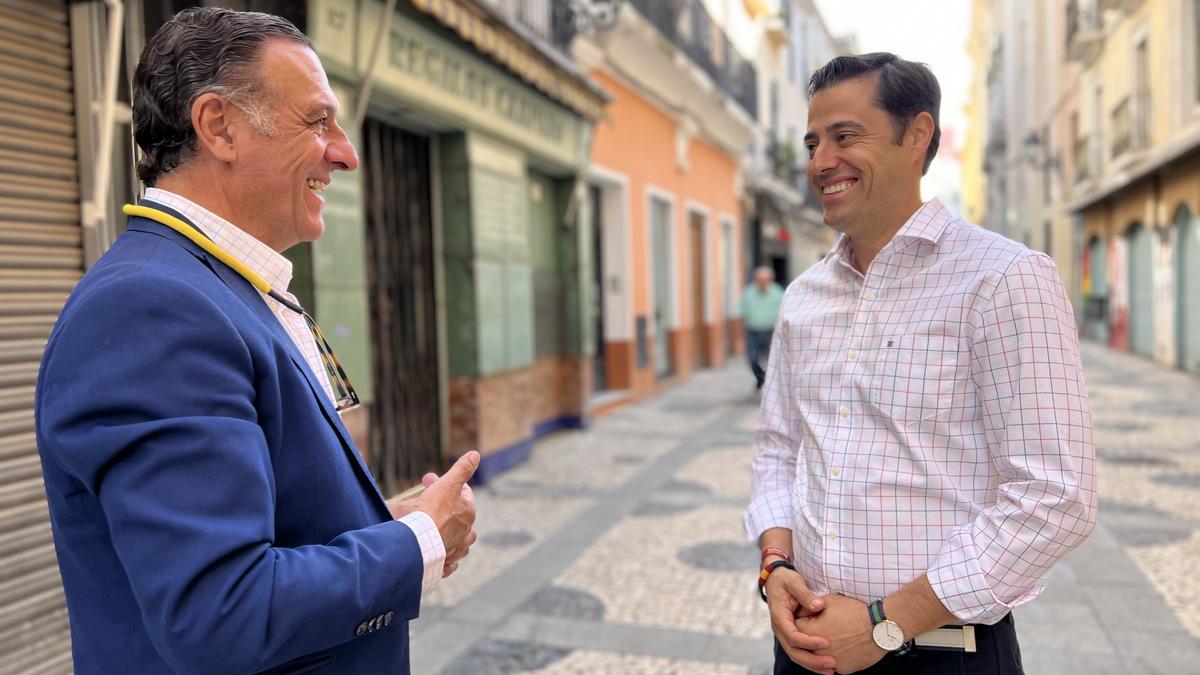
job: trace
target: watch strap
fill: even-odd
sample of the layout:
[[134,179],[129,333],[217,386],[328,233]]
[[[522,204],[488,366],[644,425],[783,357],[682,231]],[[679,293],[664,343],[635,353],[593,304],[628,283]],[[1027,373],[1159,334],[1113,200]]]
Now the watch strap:
[[883,608],[883,603],[882,598],[873,602],[868,605],[868,611],[871,620],[872,626],[876,625],[886,619]]
[[[871,621],[873,627],[887,619],[883,607],[883,599],[878,599],[868,605],[868,611]],[[897,655],[902,655],[907,653],[912,648],[912,642],[906,642],[898,649],[893,652]]]

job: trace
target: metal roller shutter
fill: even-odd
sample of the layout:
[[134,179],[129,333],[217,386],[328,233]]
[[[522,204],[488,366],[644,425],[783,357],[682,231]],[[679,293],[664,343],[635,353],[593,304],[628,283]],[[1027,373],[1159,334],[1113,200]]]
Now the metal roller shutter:
[[64,1],[0,0],[0,570],[0,653],[5,655],[0,672],[50,673],[71,671],[68,621],[53,546],[34,433],[33,396],[38,364],[48,335],[69,292],[80,278],[83,267],[68,10]]

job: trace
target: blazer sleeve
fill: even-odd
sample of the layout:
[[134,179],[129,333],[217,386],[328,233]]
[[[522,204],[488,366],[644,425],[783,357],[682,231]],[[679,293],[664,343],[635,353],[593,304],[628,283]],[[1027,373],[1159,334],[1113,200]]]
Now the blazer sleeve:
[[287,548],[274,546],[274,476],[267,441],[257,421],[254,364],[244,338],[214,302],[189,284],[165,276],[148,281],[144,277],[101,284],[71,306],[47,348],[38,391],[38,430],[46,454],[100,502],[112,541],[155,647],[174,670],[181,673],[252,672],[355,639],[357,625],[366,618],[393,612],[398,623],[416,616],[419,608],[423,560],[417,540],[404,523],[386,522],[343,534],[322,545]]

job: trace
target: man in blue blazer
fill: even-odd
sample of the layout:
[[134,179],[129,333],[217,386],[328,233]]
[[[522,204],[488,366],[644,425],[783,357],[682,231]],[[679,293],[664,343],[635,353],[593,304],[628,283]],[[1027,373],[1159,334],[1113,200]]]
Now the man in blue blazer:
[[143,154],[137,170],[150,189],[124,235],[82,280],[67,303],[46,347],[37,389],[37,431],[57,552],[71,619],[75,669],[80,673],[408,672],[408,621],[418,615],[421,596],[455,568],[474,540],[474,501],[466,482],[478,466],[478,453],[467,453],[443,476],[427,475],[424,494],[410,501],[384,500],[338,415],[357,399],[319,332],[286,290],[291,267],[279,252],[323,233],[321,192],[337,170],[354,170],[359,160],[336,118],[338,105],[308,37],[277,16],[199,8],[178,14],[148,42],[135,75],[134,134]]

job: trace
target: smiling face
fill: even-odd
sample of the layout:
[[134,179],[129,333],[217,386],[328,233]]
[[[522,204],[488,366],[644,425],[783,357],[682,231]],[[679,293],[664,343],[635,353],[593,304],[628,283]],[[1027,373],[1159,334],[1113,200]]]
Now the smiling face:
[[896,143],[895,128],[888,113],[876,104],[876,86],[874,77],[863,76],[849,79],[821,90],[812,97],[805,142],[810,158],[807,172],[811,187],[821,200],[826,224],[853,237],[892,228],[898,229],[920,206],[919,188],[925,144],[917,151],[918,142],[911,122],[900,143]]
[[324,232],[322,192],[331,181],[333,171],[357,169],[358,160],[355,150],[337,121],[338,105],[317,55],[306,46],[289,40],[271,39],[263,47],[258,71],[267,91],[268,108],[274,132],[268,136],[257,132],[243,133],[244,143],[238,148],[234,186],[238,196],[236,213],[239,221],[253,223],[265,242],[276,250],[282,251],[298,243],[314,241]]

